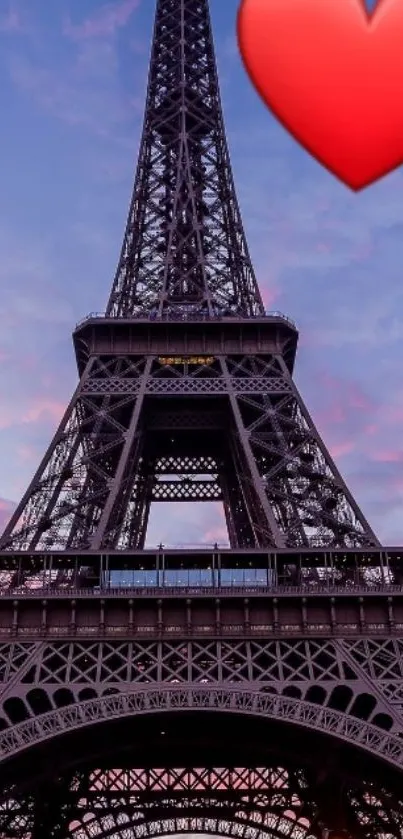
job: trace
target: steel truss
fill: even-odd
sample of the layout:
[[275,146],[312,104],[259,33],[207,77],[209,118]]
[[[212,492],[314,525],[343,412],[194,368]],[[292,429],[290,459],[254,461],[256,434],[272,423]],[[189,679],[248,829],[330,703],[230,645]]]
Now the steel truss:
[[[151,501],[166,500],[223,500],[232,547],[364,547],[378,544],[325,447],[297,391],[282,355],[217,356],[192,364],[186,359],[146,356],[92,357],[48,452],[0,542],[2,550],[85,550],[143,548]],[[166,478],[168,462],[173,476]]]
[[[52,799],[39,802],[36,796],[17,797],[11,788],[0,803],[0,834],[3,839],[30,834],[35,839],[46,836],[55,839],[70,836],[74,839],[118,839],[139,839],[181,833],[204,833],[244,839],[303,839],[323,826],[320,798],[312,801],[310,772],[281,766],[248,768],[169,768],[147,769],[106,768],[75,772],[54,781],[46,788]],[[401,837],[399,811],[403,803],[402,799],[382,788],[375,792],[369,781],[356,786],[344,784],[344,799],[347,803],[344,822],[358,839],[372,839],[376,836]],[[334,778],[332,793],[336,807],[341,785]],[[324,804],[329,794],[329,787],[324,783],[318,785]]]
[[135,183],[122,250],[107,310],[108,314],[119,318],[153,311],[159,316],[167,310],[179,315],[183,311],[203,311],[210,315],[221,312],[250,316],[265,312],[251,264],[234,187],[223,121],[207,0],[158,0],[146,103],[146,110]]
[[[106,641],[94,640],[13,642],[0,644],[1,711],[0,716],[0,753],[9,754],[7,742],[13,750],[12,729],[14,725],[34,719],[41,713],[51,713],[64,705],[73,706],[88,700],[137,689],[150,690],[197,687],[214,690],[229,688],[239,690],[241,698],[251,691],[261,702],[281,696],[295,700],[296,714],[300,702],[308,704],[309,718],[318,726],[335,735],[343,734],[343,714],[350,719],[349,737],[362,744],[367,732],[367,723],[380,730],[369,746],[387,759],[393,742],[384,736],[385,731],[398,736],[403,735],[403,642],[399,639],[319,639],[306,640],[220,640]],[[403,764],[403,740],[397,752],[396,740],[392,750],[396,764]],[[292,718],[294,712],[290,707],[281,705]],[[269,712],[275,714],[275,704]],[[325,708],[329,715],[322,716]]]

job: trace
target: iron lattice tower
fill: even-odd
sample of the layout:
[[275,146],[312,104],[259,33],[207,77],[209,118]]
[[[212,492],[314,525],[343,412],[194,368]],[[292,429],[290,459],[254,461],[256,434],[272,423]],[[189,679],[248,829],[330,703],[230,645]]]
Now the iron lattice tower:
[[[143,548],[151,500],[224,500],[231,547],[352,547],[378,544],[322,442],[291,378],[298,334],[293,324],[281,315],[267,316],[253,271],[235,193],[223,121],[207,2],[161,0],[157,8],[143,132],[134,189],[120,258],[105,317],[89,319],[73,333],[81,381],[52,444],[2,538],[1,547],[7,550],[89,550]],[[168,474],[182,475],[181,483],[161,478]]]
[[[250,260],[235,193],[223,123],[207,0],[158,0],[144,123],[134,189],[119,262],[105,316],[89,316],[73,333],[80,381],[55,437],[0,541],[0,839],[131,839],[183,832],[218,833],[246,839],[324,837],[328,828],[359,839],[402,836],[401,768],[403,764],[403,611],[401,551],[382,548],[331,459],[293,382],[293,370],[298,335],[294,324],[278,313],[266,314]],[[145,539],[151,502],[222,500],[231,548],[145,549]]]

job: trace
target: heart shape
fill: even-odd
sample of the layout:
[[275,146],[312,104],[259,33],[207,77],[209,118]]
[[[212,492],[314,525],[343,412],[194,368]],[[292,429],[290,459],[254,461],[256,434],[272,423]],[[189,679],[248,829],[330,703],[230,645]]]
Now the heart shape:
[[313,157],[352,189],[358,191],[392,171],[403,162],[403,0],[379,0],[371,13],[367,11],[364,0],[242,0],[238,15],[238,43],[245,67],[256,89],[278,120]]

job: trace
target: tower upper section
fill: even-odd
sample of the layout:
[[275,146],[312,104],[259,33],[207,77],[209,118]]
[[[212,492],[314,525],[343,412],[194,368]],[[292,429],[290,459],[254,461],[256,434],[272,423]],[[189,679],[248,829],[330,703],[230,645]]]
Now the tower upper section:
[[122,249],[106,314],[113,317],[134,317],[143,315],[180,317],[200,313],[209,316],[228,314],[251,317],[265,313],[250,259],[235,192],[223,120],[209,11],[208,0],[157,0],[157,4],[143,130],[134,187]]

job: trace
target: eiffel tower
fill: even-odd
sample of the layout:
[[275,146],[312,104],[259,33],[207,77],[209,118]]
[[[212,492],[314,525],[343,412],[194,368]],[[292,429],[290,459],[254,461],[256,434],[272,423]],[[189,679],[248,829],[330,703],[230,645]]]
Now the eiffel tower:
[[[0,839],[149,839],[183,833],[204,833],[244,839],[401,838],[403,823],[403,629],[402,550],[382,548],[349,491],[319,435],[292,379],[299,332],[286,316],[265,311],[249,255],[235,192],[223,122],[207,0],[157,0],[144,123],[134,188],[119,262],[105,315],[89,315],[72,334],[80,381],[46,455],[0,540]],[[222,501],[230,547],[145,548],[151,502]]]

